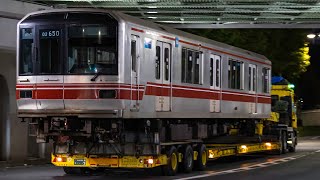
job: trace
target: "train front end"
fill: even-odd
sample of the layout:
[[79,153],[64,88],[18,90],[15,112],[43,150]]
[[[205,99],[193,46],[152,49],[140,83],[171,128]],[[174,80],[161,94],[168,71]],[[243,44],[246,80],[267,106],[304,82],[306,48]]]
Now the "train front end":
[[30,14],[18,23],[17,50],[17,74],[16,95],[18,111],[18,116],[22,119],[27,120],[34,131],[38,142],[48,142],[49,138],[53,139],[55,143],[54,153],[77,153],[86,152],[89,146],[94,146],[92,142],[117,142],[119,137],[119,128],[123,110],[130,95],[130,84],[124,84],[119,69],[119,50],[118,21],[110,13],[81,10],[54,10]]

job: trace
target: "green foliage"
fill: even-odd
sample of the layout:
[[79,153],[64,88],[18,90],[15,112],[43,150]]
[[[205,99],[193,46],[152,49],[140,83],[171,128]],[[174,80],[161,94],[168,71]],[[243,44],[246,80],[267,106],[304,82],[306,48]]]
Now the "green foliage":
[[307,30],[291,29],[190,29],[192,30],[187,30],[188,32],[231,45],[252,51],[261,54],[265,56],[272,61],[273,65],[273,75],[282,75],[291,82],[295,83],[301,74],[306,71],[306,66],[309,65],[309,60],[307,55],[306,57],[305,44]]

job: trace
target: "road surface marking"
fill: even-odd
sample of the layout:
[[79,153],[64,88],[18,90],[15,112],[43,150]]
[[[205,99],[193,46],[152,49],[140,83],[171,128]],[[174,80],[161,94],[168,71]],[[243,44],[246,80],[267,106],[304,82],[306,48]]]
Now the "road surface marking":
[[320,138],[320,136],[316,136],[311,138],[310,139],[314,140]]
[[[216,171],[212,171],[206,174],[193,176],[182,178],[174,179],[177,180],[186,180],[202,178],[207,177],[219,175],[224,174],[228,174],[245,171],[261,168],[262,168],[278,164],[286,162],[300,158],[305,156],[307,155],[299,155],[295,156],[289,157],[273,160],[269,162],[260,163],[244,167],[227,170],[215,172]],[[318,150],[319,151],[320,153],[320,150]]]

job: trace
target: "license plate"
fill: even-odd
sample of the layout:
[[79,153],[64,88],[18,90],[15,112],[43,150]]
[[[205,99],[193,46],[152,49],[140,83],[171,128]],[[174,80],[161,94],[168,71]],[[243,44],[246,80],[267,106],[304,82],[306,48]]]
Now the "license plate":
[[74,165],[85,165],[86,163],[85,159],[75,159],[74,161]]

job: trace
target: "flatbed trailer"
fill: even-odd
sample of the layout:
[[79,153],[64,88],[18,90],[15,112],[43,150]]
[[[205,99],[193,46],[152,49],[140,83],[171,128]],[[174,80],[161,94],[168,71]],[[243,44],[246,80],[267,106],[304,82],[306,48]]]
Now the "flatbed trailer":
[[[77,167],[96,168],[100,167],[105,168],[152,168],[167,165],[168,161],[167,155],[153,156],[141,156],[137,157],[133,156],[124,156],[122,157],[118,156],[100,157],[96,155],[87,155],[83,154],[73,155],[64,154],[54,155],[52,153],[52,162],[55,166],[68,167]],[[197,151],[193,151],[193,160],[196,161],[198,157],[202,157],[204,162],[217,159],[222,157],[243,155],[252,153],[277,151],[281,147],[279,142],[265,142],[261,143],[239,144],[205,144],[206,150],[205,157],[199,156]],[[178,152],[178,163],[181,163],[183,154]]]

